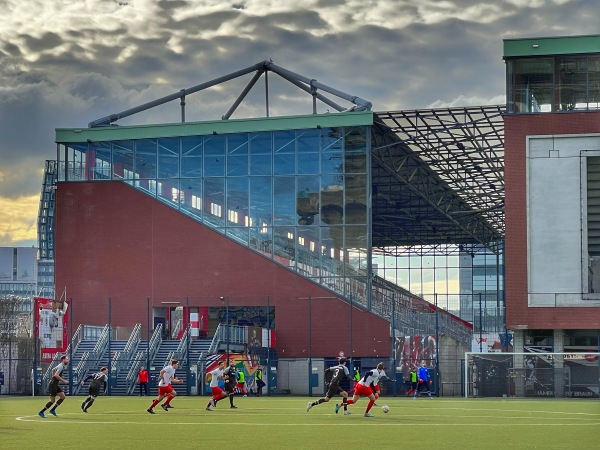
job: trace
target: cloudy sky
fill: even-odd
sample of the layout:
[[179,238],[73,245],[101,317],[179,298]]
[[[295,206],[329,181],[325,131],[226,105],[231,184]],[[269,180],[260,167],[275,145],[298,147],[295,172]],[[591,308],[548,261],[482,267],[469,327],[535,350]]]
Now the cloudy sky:
[[[0,149],[0,246],[36,246],[36,224],[44,161],[55,158],[54,129],[84,127],[93,120],[196,85],[269,59],[282,67],[372,102],[374,111],[504,103],[504,65],[502,59],[502,39],[538,36],[562,36],[598,33],[598,0],[116,0],[0,0]],[[220,119],[251,76],[188,97],[187,121]],[[310,105],[303,91],[269,76],[271,115],[311,113]],[[120,124],[179,121],[178,101],[168,106],[134,116]],[[265,115],[259,86],[232,118]]]

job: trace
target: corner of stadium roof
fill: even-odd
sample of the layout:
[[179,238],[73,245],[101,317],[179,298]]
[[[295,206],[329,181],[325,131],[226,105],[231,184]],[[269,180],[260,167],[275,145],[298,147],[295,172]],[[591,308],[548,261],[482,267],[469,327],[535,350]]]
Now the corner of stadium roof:
[[[374,253],[390,254],[415,253],[453,253],[483,246],[497,253],[504,237],[503,125],[503,106],[491,106],[395,111],[371,113],[372,103],[276,65],[269,59],[246,68],[124,111],[92,121],[87,129],[56,129],[57,142],[83,142],[158,136],[257,131],[347,125],[372,125],[372,247]],[[265,81],[266,118],[228,120],[263,74],[271,71],[312,96],[312,115],[269,118],[268,85]],[[253,76],[225,114],[218,121],[186,123],[186,96],[243,76],[254,72]],[[116,127],[116,121],[175,100],[181,101],[181,123],[171,124]],[[334,109],[338,114],[317,114],[317,100]],[[325,94],[332,95],[351,104],[348,108],[340,105]]]

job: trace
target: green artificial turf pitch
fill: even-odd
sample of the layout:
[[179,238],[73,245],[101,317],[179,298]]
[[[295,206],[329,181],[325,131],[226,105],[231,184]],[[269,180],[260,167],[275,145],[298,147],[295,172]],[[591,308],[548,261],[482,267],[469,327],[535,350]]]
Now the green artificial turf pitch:
[[[334,401],[316,406],[307,412],[308,397],[235,397],[238,409],[230,409],[228,400],[221,401],[213,412],[204,410],[209,397],[176,397],[172,403],[174,408],[166,412],[157,405],[154,416],[146,412],[152,397],[99,397],[86,415],[79,409],[84,397],[69,397],[57,410],[58,418],[46,413],[47,418],[41,419],[37,414],[47,401],[46,397],[0,397],[0,446],[4,449],[38,449],[55,447],[63,449],[104,448],[111,449],[164,448],[214,448],[321,449],[334,445],[352,449],[510,449],[597,449],[600,441],[600,400],[555,400],[427,398],[380,398],[372,411],[374,418],[363,417],[367,401],[363,399],[349,407],[353,415],[334,414]],[[380,407],[387,404],[391,411],[385,415]]]

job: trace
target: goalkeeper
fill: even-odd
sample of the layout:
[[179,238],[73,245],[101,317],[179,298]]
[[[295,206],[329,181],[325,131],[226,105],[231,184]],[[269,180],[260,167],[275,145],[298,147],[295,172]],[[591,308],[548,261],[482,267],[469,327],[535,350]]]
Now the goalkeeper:
[[430,384],[432,384],[432,381],[430,377],[429,371],[426,366],[426,362],[423,360],[420,367],[418,369],[417,374],[418,380],[418,384],[416,389],[413,395],[413,399],[416,399],[421,391],[421,390],[425,389],[430,399],[432,399],[432,392],[431,394]]

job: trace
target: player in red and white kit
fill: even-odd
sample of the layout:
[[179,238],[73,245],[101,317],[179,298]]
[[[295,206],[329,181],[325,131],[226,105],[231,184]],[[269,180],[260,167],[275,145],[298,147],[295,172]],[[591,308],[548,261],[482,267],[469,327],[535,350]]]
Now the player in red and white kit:
[[175,371],[179,366],[178,360],[171,360],[170,364],[163,368],[160,373],[159,389],[159,393],[158,397],[154,399],[151,405],[147,410],[148,413],[155,414],[153,409],[163,398],[167,398],[166,402],[161,406],[166,411],[168,411],[170,401],[177,395],[176,391],[172,387],[172,382],[179,383],[183,383],[183,381],[175,376]]
[[222,399],[227,397],[228,393],[224,392],[219,386],[219,380],[225,379],[224,378],[225,360],[221,360],[217,368],[207,373],[206,376],[205,382],[210,385],[212,397],[205,409],[208,411],[212,411],[211,406],[215,407],[217,402]]
[[[365,373],[361,380],[356,384],[353,398],[347,401],[347,405],[354,404],[362,397],[367,397],[369,401],[364,414],[365,417],[372,417],[369,411],[370,411],[376,399],[373,388],[382,376],[386,376],[384,370],[384,363],[380,362],[376,368]],[[335,409],[339,409],[338,404]]]

